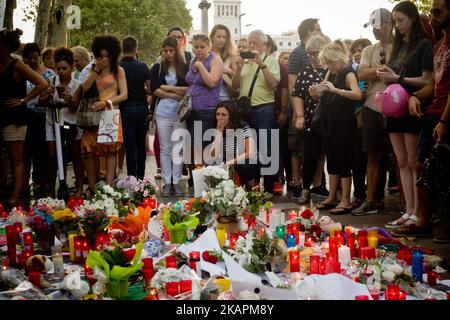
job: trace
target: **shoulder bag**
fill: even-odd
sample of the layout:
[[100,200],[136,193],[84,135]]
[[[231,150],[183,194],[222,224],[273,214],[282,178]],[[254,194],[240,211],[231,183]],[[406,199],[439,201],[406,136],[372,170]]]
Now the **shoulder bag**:
[[98,89],[95,80],[90,89],[83,91],[82,97],[80,101],[79,108],[77,116],[76,125],[79,127],[84,128],[95,127],[99,126],[101,116],[102,112],[100,111],[91,111],[90,108],[96,102],[100,101],[100,97]]

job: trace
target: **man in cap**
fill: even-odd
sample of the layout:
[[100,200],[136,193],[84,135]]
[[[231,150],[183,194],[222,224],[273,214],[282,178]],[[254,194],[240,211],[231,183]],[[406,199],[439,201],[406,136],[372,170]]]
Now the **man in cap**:
[[358,70],[358,79],[368,81],[367,97],[364,103],[363,114],[364,124],[362,132],[362,151],[367,152],[368,156],[367,173],[367,200],[358,208],[353,211],[352,214],[358,216],[374,214],[383,206],[381,201],[384,197],[384,184],[380,187],[380,181],[382,181],[382,172],[380,163],[384,152],[384,143],[386,135],[384,117],[379,108],[375,105],[374,100],[376,93],[385,89],[386,85],[377,77],[377,70],[381,67],[387,64],[392,45],[392,27],[393,29],[391,14],[388,9],[380,8],[372,12],[369,22],[364,25],[364,27],[372,26],[374,36],[379,42],[373,45],[368,46],[363,50],[359,69]]

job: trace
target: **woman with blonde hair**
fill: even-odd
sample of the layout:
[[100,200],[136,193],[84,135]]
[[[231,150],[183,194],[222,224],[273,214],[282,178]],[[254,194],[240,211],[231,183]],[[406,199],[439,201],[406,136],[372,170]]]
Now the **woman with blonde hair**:
[[236,70],[236,66],[233,61],[236,55],[236,51],[232,42],[230,29],[223,25],[219,24],[214,26],[210,34],[211,48],[211,52],[221,57],[224,65],[223,72],[223,82],[220,93],[220,101],[229,100],[232,94],[231,82]]
[[[345,45],[340,41],[336,41],[325,46],[319,55],[320,62],[329,69],[325,79],[321,84],[309,87],[311,96],[316,99],[321,98],[322,115],[321,124],[324,148],[327,159],[327,165],[330,176],[330,194],[325,201],[317,205],[317,209],[332,209],[329,214],[346,214],[351,212],[350,200],[352,169],[352,159],[354,151],[354,140],[356,129],[356,122],[354,111],[356,101],[361,100],[361,93],[355,73],[349,62],[349,53]],[[339,182],[342,186],[342,196],[339,204],[335,204]]]

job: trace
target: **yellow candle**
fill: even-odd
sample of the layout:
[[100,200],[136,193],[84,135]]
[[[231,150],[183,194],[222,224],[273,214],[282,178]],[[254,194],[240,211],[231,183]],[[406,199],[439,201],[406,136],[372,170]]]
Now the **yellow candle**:
[[220,223],[217,227],[216,232],[216,234],[220,247],[223,247],[225,243],[226,237],[226,231],[224,227]]
[[368,233],[368,246],[373,248],[377,248],[378,246],[378,230],[369,230]]
[[75,254],[74,241],[74,237],[75,237],[78,235],[75,233],[68,235],[69,246],[70,254],[70,259],[71,261],[75,261]]
[[334,237],[334,233],[336,230],[340,230],[340,228],[335,227],[331,227],[330,230],[330,236],[333,237]]

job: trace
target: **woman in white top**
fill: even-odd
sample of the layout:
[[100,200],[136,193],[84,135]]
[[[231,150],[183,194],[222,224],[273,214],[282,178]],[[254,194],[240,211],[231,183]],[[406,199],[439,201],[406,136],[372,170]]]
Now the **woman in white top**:
[[[46,137],[48,149],[48,177],[49,193],[50,197],[55,197],[55,188],[57,165],[54,119],[54,108],[61,109],[60,114],[60,129],[63,146],[67,151],[68,156],[71,160],[73,164],[76,181],[76,196],[81,196],[83,189],[84,170],[82,161],[81,144],[82,130],[75,126],[76,122],[78,106],[81,96],[81,91],[80,82],[71,76],[74,69],[74,64],[73,53],[69,48],[61,47],[54,52],[55,68],[58,75],[49,78],[50,87],[47,89],[46,93],[41,96],[40,102],[48,103],[49,107],[47,112],[46,131]],[[65,159],[64,163],[66,171],[67,158]]]
[[236,66],[234,62],[233,62],[236,55],[236,51],[234,47],[232,42],[230,30],[226,26],[218,24],[214,26],[210,34],[211,47],[211,51],[222,58],[224,66],[223,71],[223,83],[221,88],[220,97],[220,101],[228,100],[232,97],[233,93],[231,83],[236,70]]

